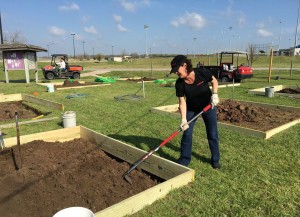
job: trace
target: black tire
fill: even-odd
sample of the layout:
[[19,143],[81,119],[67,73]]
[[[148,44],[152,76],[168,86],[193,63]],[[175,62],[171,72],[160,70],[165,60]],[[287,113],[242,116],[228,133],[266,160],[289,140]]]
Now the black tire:
[[72,79],[80,79],[80,74],[78,73],[74,73],[72,77],[74,78]]
[[46,79],[49,80],[53,80],[55,76],[53,72],[47,72],[45,76]]
[[228,76],[223,76],[221,79],[222,82],[229,82],[230,81]]

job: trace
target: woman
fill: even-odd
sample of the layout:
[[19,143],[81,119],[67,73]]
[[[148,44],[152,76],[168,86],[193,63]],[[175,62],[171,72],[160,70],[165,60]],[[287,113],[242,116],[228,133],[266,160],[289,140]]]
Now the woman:
[[[191,160],[192,150],[192,144],[193,130],[197,119],[188,125],[186,121],[191,119],[204,109],[204,107],[211,103],[212,108],[202,114],[203,119],[205,124],[207,137],[211,154],[211,164],[214,169],[219,169],[221,166],[219,162],[220,160],[219,145],[218,137],[217,120],[216,110],[215,106],[219,103],[218,92],[218,82],[209,70],[203,68],[193,69],[192,62],[183,55],[177,55],[171,62],[171,73],[176,73],[178,77],[175,87],[176,89],[176,95],[179,99],[179,105],[182,121],[180,127],[184,132],[181,141],[181,149],[180,158],[178,159],[178,163],[185,166],[188,166]],[[210,82],[212,86],[212,92],[209,86]]]

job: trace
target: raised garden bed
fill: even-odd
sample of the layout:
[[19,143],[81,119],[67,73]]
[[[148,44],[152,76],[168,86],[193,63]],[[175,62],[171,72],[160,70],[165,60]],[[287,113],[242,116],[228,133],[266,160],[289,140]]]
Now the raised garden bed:
[[[13,216],[48,217],[60,210],[67,207],[80,206],[88,208],[94,212],[96,217],[116,217],[128,215],[136,212],[146,206],[163,197],[172,189],[185,185],[194,180],[194,170],[185,167],[160,157],[153,155],[140,165],[140,168],[133,170],[130,174],[132,185],[125,181],[122,176],[129,168],[129,164],[134,162],[147,152],[144,151],[81,126],[69,128],[22,136],[20,137],[21,145],[21,159],[16,144],[17,138],[9,138],[5,139],[6,150],[2,151],[0,155],[1,170],[0,181],[1,192],[0,197],[0,213],[4,216],[9,217]],[[22,158],[22,167],[15,171],[15,165],[19,166]],[[13,162],[10,147],[14,150],[14,160]]]
[[[217,107],[218,119],[218,126],[227,128],[261,138],[267,139],[276,134],[300,122],[300,108],[294,107],[275,105],[261,103],[223,99],[221,101]],[[164,106],[153,108],[152,107],[151,111],[160,113],[173,115],[180,116],[178,108],[178,103],[174,105]]]
[[67,79],[63,82],[59,82],[43,83],[37,83],[40,85],[47,86],[48,84],[52,84],[54,85],[54,89],[57,90],[75,89],[82,88],[90,87],[94,87],[110,85],[111,84],[95,82],[76,81],[72,81],[72,82]]
[[[30,103],[40,105],[48,108],[61,110],[62,111],[64,110],[64,106],[61,104],[47,100],[41,99],[33,96],[22,94],[16,94],[4,95],[0,94],[0,121],[1,123],[0,128],[7,128],[15,126],[15,116],[15,112],[18,112],[18,116],[20,120],[19,124],[29,124],[37,122],[47,121],[59,118],[57,117],[46,117],[50,112],[45,113],[31,107],[26,104]],[[14,123],[10,123],[12,120]]]
[[[274,96],[282,96],[296,98],[300,98],[300,87],[295,85],[275,85],[277,86],[272,86],[274,89]],[[260,88],[249,90],[248,93],[258,95],[265,95],[265,86],[264,88]]]
[[141,83],[144,81],[145,82],[154,82],[156,79],[157,81],[157,79],[145,77],[132,77],[128,78],[119,78],[116,80],[123,81],[130,81],[134,82]]

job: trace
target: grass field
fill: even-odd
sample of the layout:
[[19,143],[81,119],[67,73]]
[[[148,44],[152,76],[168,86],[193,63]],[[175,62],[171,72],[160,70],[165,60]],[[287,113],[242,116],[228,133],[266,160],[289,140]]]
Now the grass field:
[[[242,216],[300,216],[300,210],[300,159],[300,123],[282,132],[267,140],[263,140],[250,136],[241,135],[236,132],[222,128],[219,129],[221,160],[222,168],[218,171],[212,169],[209,163],[210,156],[203,123],[198,121],[194,134],[193,155],[190,167],[196,170],[195,181],[187,186],[170,192],[165,198],[158,201],[152,205],[133,215],[137,217],[148,216]],[[66,111],[76,111],[78,125],[82,125],[109,136],[148,151],[159,145],[166,138],[177,129],[180,123],[180,118],[171,117],[153,113],[148,110],[154,107],[178,103],[174,88],[162,87],[155,83],[145,83],[145,99],[142,93],[141,84],[124,81],[118,81],[108,86],[58,91],[51,93],[46,92],[46,88],[32,82],[27,85],[24,81],[24,72],[10,73],[10,78],[14,81],[8,84],[0,83],[0,93],[6,94],[19,93],[31,94],[35,91],[40,93],[39,97],[64,104]],[[291,75],[289,70],[273,70],[271,82],[268,83],[267,75],[268,71],[256,70],[253,79],[245,80],[241,85],[234,88],[219,88],[219,97],[283,105],[300,107],[300,99],[284,97],[269,98],[262,96],[251,95],[246,92],[250,89],[282,84],[291,85],[300,85],[300,72],[295,69]],[[151,76],[157,78],[164,78],[169,65],[169,60],[153,60],[154,68],[165,67],[166,71],[115,71],[103,75],[105,76]],[[22,135],[62,128],[61,119],[47,122],[20,126],[20,134]],[[173,161],[179,157],[180,141],[181,136],[179,135],[162,148],[156,154]],[[105,63],[84,63],[85,67],[90,69],[103,67],[146,68],[150,65],[149,59],[134,64],[126,63],[115,64]],[[140,100],[117,101],[115,97],[136,93],[141,96]],[[16,130],[12,128],[2,130],[6,138],[16,136]],[[74,93],[85,93],[88,97],[68,99],[65,97]],[[259,62],[253,67],[268,67],[268,61],[266,57],[265,62]],[[282,57],[281,65],[288,67],[290,62]],[[93,81],[96,77],[87,77],[80,80]],[[0,82],[5,82],[4,73],[0,73]],[[53,111],[52,116],[61,116],[61,112]],[[280,74],[280,80],[275,80],[276,74]],[[296,57],[294,66],[300,65]],[[177,78],[173,75],[169,78]],[[30,79],[34,79],[33,74]]]

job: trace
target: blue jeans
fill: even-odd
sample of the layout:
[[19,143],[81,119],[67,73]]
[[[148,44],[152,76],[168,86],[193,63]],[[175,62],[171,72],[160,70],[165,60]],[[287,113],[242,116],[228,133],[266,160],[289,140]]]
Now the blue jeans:
[[[211,163],[218,163],[220,159],[220,157],[218,135],[217,121],[216,108],[212,109],[210,109],[202,114],[202,118],[203,118],[205,124],[207,137],[211,154]],[[191,123],[189,124],[189,128],[183,132],[183,135],[181,141],[180,157],[177,162],[182,165],[187,166],[188,166],[191,160],[192,150],[193,130],[197,119]],[[191,119],[198,114],[198,113],[191,111],[187,111],[187,120]]]

